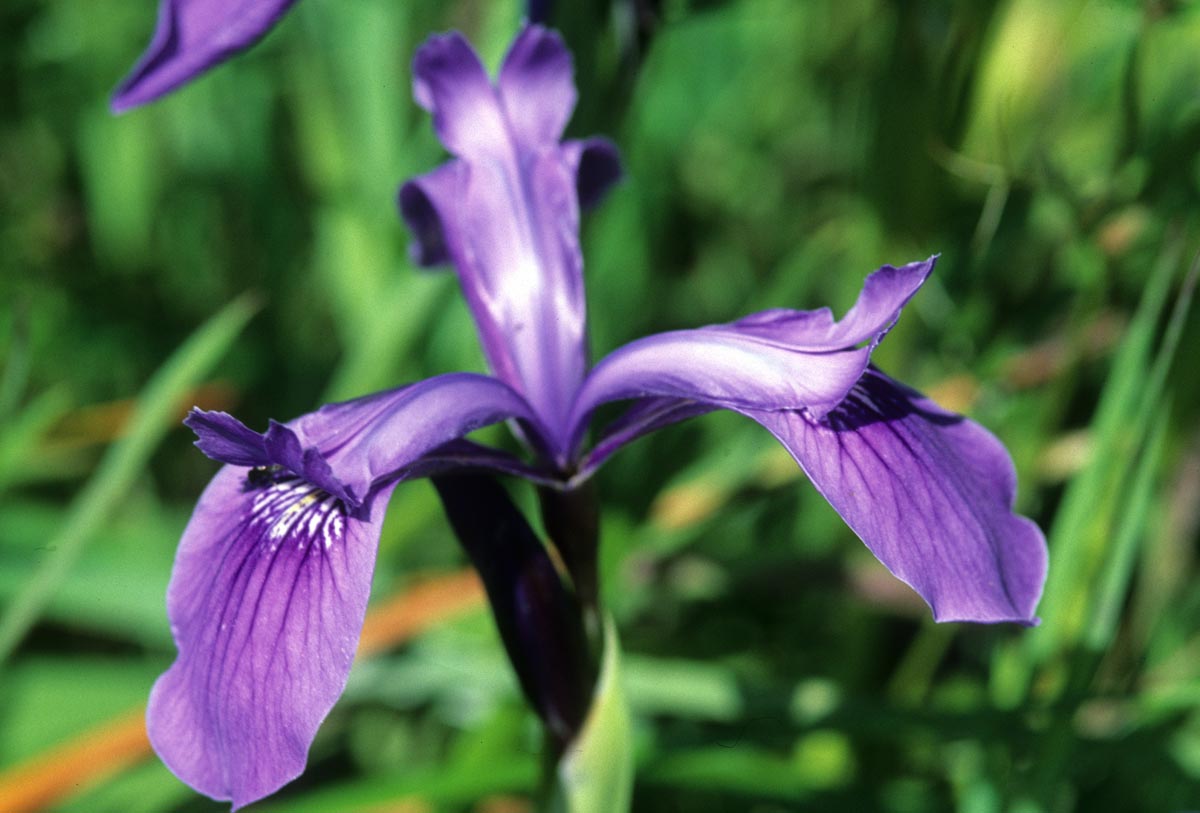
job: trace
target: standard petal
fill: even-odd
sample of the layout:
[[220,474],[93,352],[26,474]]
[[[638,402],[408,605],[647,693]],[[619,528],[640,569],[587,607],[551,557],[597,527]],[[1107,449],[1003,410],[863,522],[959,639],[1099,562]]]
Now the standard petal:
[[595,202],[620,171],[613,147],[601,141],[561,146],[557,141],[574,102],[569,56],[556,36],[534,26],[521,32],[503,67],[499,87],[493,87],[467,42],[457,35],[436,36],[420,49],[414,62],[415,93],[433,113],[438,136],[458,160],[406,184],[400,192],[400,210],[417,237],[413,255],[424,264],[451,261],[456,268],[493,373],[522,393],[550,428],[562,424],[586,368],[586,314],[578,233],[580,201]]
[[923,596],[938,621],[957,621],[1037,623],[1034,614],[1045,579],[1047,553],[1043,534],[1033,522],[1012,512],[1017,484],[1012,462],[1003,445],[985,429],[961,416],[951,413],[872,368],[863,377],[842,404],[819,421],[801,412],[742,411],[770,430],[785,446],[820,491],[884,565]]
[[452,162],[405,184],[399,193],[399,209],[414,235],[413,257],[422,265],[453,261],[492,373],[526,395],[547,423],[564,416],[586,367],[586,308],[579,241],[579,194],[597,200],[618,168],[599,142],[586,150],[582,144],[561,150],[546,150],[530,158],[518,174],[504,164]]
[[431,112],[439,139],[450,152],[461,158],[484,160],[493,159],[510,160],[511,147],[508,130],[498,98],[485,69],[466,39],[456,32],[430,37],[417,51],[413,64],[414,96],[420,105]]
[[180,544],[168,592],[168,612],[179,656],[153,688],[147,714],[148,734],[158,754],[176,775],[199,791],[217,799],[232,801],[235,809],[270,794],[302,772],[315,732],[344,688],[364,620],[382,518],[391,487],[385,487],[353,515],[337,500],[291,475],[225,465],[202,496]]
[[412,260],[424,268],[452,263],[453,255],[449,241],[451,237],[461,239],[456,229],[448,234],[441,212],[454,213],[455,197],[465,181],[459,176],[467,170],[461,161],[451,161],[426,174],[413,179],[402,185],[398,195],[398,208],[414,239],[410,249]]
[[556,146],[575,107],[577,96],[573,80],[572,58],[560,36],[555,32],[533,24],[524,28],[513,42],[502,64],[497,81],[497,86],[512,133],[520,144],[531,151],[544,146]]
[[585,307],[580,249],[578,241],[579,210],[573,172],[558,150],[547,150],[530,157],[519,173],[500,162],[452,163],[405,185],[400,192],[400,209],[418,237],[415,255],[421,260],[452,259],[479,331],[480,341],[495,375],[523,393],[547,423],[564,416],[585,368]]
[[184,424],[194,431],[197,436],[195,444],[205,455],[215,460],[241,466],[261,466],[272,464],[263,435],[254,432],[229,414],[218,411],[205,411],[194,407],[184,420]]
[[149,102],[187,82],[235,53],[248,47],[264,36],[293,4],[296,0],[161,0],[157,26],[150,44],[138,63],[115,91],[111,105],[115,113]]

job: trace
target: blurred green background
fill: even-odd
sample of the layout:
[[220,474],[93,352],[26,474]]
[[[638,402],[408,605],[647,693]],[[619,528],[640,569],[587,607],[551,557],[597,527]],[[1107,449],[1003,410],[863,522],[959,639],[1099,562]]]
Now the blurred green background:
[[[571,134],[607,133],[623,148],[628,178],[584,226],[593,351],[598,355],[647,332],[731,320],[760,307],[847,308],[871,269],[942,253],[936,272],[876,354],[883,369],[988,426],[1010,447],[1020,476],[1019,507],[1048,531],[1052,568],[1038,629],[933,624],[916,596],[885,573],[761,429],[720,413],[660,433],[623,452],[602,471],[604,591],[623,638],[628,696],[636,715],[636,811],[1166,811],[1200,807],[1200,587],[1195,556],[1200,513],[1199,326],[1186,273],[1200,242],[1200,7],[1174,1],[592,0],[559,4],[554,15],[576,54],[581,100]],[[76,735],[135,709],[174,654],[162,600],[176,542],[197,496],[215,470],[178,423],[186,404],[233,410],[254,428],[344,398],[441,372],[484,368],[453,276],[413,270],[393,200],[399,183],[443,160],[426,115],[410,99],[409,59],[429,32],[461,28],[494,68],[521,18],[520,3],[482,0],[304,0],[262,44],[170,98],[114,119],[106,98],[148,41],[154,0],[6,0],[0,8],[0,645],[0,772],[47,754]],[[522,812],[537,781],[537,725],[522,703],[487,614],[480,609],[356,666],[349,689],[319,734],[307,774],[259,809]],[[428,483],[400,487],[385,525],[375,596],[464,563]],[[219,811],[147,757],[96,782],[63,778],[54,810]]]

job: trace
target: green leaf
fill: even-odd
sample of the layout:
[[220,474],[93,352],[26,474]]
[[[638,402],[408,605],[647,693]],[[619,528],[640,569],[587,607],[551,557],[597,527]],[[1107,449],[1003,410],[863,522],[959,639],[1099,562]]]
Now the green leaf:
[[631,725],[620,674],[619,644],[614,626],[610,618],[605,625],[605,643],[602,667],[591,711],[578,738],[559,762],[555,779],[556,783],[549,809],[557,813],[618,813],[629,810],[633,776]]
[[[1166,369],[1174,355],[1179,328],[1172,327],[1153,365],[1155,329],[1168,305],[1171,285],[1179,265],[1182,243],[1178,240],[1169,242],[1143,294],[1141,303],[1118,352],[1091,426],[1094,447],[1089,465],[1070,483],[1049,535],[1051,557],[1044,599],[1041,606],[1042,626],[1027,638],[1032,662],[1039,663],[1078,645],[1086,634],[1093,607],[1093,592],[1113,552],[1111,542],[1128,504],[1128,468],[1111,464],[1113,460],[1133,460],[1146,445],[1152,406],[1160,399],[1166,384]],[[1173,324],[1180,324],[1186,314],[1189,296],[1177,300]]]
[[15,649],[69,573],[92,536],[108,519],[114,507],[129,490],[168,431],[176,425],[181,399],[207,375],[217,361],[228,349],[258,307],[252,298],[243,296],[229,305],[195,332],[156,373],[142,393],[130,421],[130,432],[107,451],[95,473],[71,503],[64,523],[47,545],[49,553],[29,580],[9,605],[0,622],[0,663]]

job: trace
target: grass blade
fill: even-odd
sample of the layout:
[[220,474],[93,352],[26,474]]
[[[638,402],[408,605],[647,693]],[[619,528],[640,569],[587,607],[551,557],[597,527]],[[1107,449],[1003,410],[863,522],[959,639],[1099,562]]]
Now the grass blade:
[[210,370],[230,346],[259,306],[252,297],[243,296],[229,305],[195,332],[154,375],[139,398],[129,432],[108,450],[94,474],[72,502],[63,526],[48,544],[49,554],[24,588],[13,600],[0,621],[0,664],[10,655],[36,621],[45,605],[76,561],[93,532],[106,521],[112,509],[133,484],[168,431],[177,424],[181,400]]

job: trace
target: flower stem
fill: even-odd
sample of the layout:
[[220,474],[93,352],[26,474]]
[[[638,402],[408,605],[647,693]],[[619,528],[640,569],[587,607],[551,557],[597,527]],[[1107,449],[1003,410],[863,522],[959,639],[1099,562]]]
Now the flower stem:
[[456,534],[483,581],[497,629],[527,699],[545,725],[557,758],[575,738],[587,716],[597,678],[598,664],[592,655],[582,609],[574,592],[564,582],[550,554],[502,486],[491,476],[464,474],[432,478]]
[[590,480],[577,487],[567,490],[539,487],[538,493],[544,527],[565,566],[584,616],[584,623],[595,668],[598,669],[603,646],[602,613],[599,590],[598,560],[599,540],[599,509],[595,484]]

